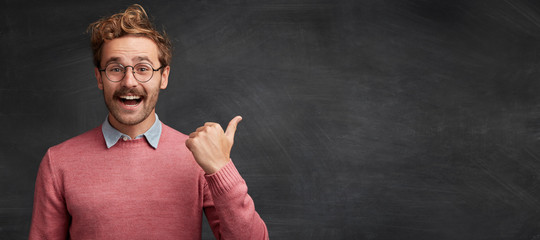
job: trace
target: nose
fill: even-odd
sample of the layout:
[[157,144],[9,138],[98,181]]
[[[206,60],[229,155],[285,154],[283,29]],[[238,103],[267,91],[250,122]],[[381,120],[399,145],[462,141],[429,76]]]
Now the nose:
[[[133,68],[132,66],[128,66],[126,67],[125,68],[125,72],[124,77],[121,82],[125,87],[132,88],[137,86],[138,85],[138,81],[135,78]],[[130,68],[132,69],[129,69]]]

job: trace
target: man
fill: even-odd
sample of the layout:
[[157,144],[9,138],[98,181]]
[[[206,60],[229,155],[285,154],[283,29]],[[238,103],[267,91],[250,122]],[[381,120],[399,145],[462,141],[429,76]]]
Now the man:
[[75,137],[49,149],[43,159],[37,176],[30,239],[200,239],[202,215],[203,211],[217,239],[269,239],[266,226],[255,210],[253,201],[247,193],[247,187],[229,157],[237,125],[242,117],[235,117],[224,131],[217,123],[207,123],[188,136],[184,135],[161,123],[155,112],[159,90],[167,87],[170,69],[171,49],[169,40],[154,29],[141,5],[132,5],[124,12],[100,20],[90,25],[92,47],[98,88],[102,90],[110,114],[101,126]]

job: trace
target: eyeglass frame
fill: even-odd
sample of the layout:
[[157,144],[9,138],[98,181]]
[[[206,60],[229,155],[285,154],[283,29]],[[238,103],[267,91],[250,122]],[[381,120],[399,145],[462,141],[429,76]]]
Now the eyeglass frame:
[[[158,71],[164,68],[166,66],[164,65],[163,65],[157,69],[154,69],[152,65],[149,63],[138,63],[133,66],[131,65],[127,65],[125,66],[120,63],[112,62],[106,65],[104,69],[97,69],[101,72],[105,72],[106,78],[110,81],[116,83],[121,81],[125,78],[128,66],[132,68],[132,71],[131,71],[136,81],[141,82],[139,83],[144,83],[148,82],[153,78],[154,72]],[[138,80],[135,74],[135,66],[139,65],[140,64],[149,65],[152,70],[152,74],[148,80],[144,81]],[[117,64],[124,68],[123,73],[122,79],[121,77],[120,80],[114,81],[110,79],[106,71],[108,66],[112,64]]]

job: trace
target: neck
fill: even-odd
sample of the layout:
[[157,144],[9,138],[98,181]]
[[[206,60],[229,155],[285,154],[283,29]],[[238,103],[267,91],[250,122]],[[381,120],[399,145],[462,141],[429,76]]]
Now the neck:
[[116,119],[109,112],[108,120],[112,127],[113,127],[122,133],[127,135],[131,138],[133,139],[149,130],[155,122],[156,119],[155,114],[155,110],[153,110],[148,117],[141,122],[137,124],[131,125],[127,125],[120,122]]

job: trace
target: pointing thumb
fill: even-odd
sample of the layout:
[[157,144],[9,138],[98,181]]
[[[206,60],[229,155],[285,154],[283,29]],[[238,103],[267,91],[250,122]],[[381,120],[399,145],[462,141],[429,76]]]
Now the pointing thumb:
[[229,123],[227,128],[225,132],[225,135],[229,141],[230,142],[232,143],[234,141],[234,137],[237,127],[238,123],[242,120],[242,117],[240,116],[236,116],[236,117],[232,119]]

